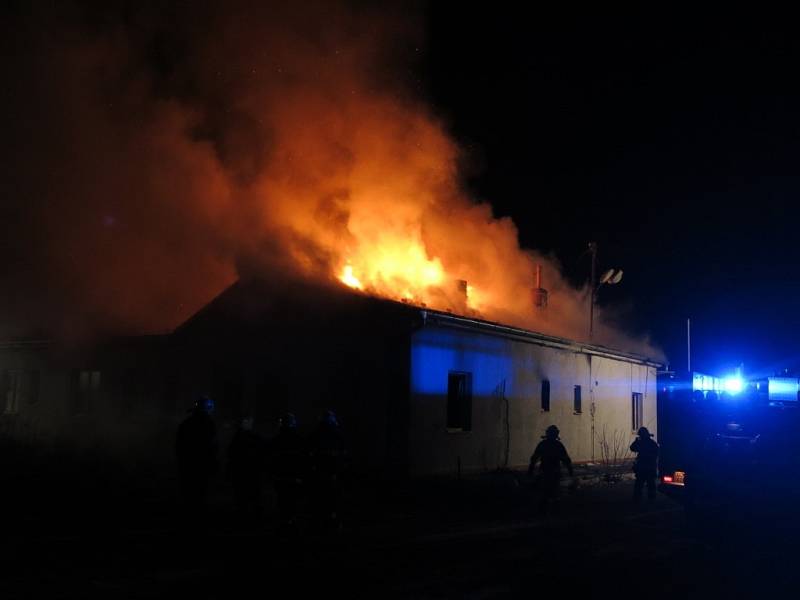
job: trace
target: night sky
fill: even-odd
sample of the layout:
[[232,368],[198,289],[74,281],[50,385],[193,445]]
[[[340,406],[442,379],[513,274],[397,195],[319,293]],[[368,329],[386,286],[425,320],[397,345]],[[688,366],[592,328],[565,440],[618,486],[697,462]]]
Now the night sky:
[[[796,230],[800,144],[800,46],[793,18],[759,13],[583,13],[570,6],[560,10],[490,4],[433,2],[409,4],[413,28],[396,27],[406,67],[396,78],[431,107],[463,149],[462,165],[470,193],[516,223],[523,246],[555,254],[574,285],[583,285],[591,272],[587,243],[598,242],[598,272],[613,267],[625,270],[622,284],[601,288],[598,302],[624,315],[624,327],[661,347],[678,370],[686,367],[686,318],[692,318],[693,368],[719,374],[743,364],[747,374],[768,374],[780,368],[800,366],[800,312],[796,309],[798,248]],[[71,162],[76,154],[60,142],[82,128],[57,92],[69,88],[75,107],[85,104],[67,69],[85,59],[60,56],[79,39],[110,32],[104,44],[121,57],[108,64],[86,52],[113,98],[86,109],[86,119],[108,110],[81,143],[102,160],[113,150],[104,131],[121,131],[133,141],[113,162],[131,172],[161,163],[139,149],[133,112],[141,85],[126,70],[152,85],[152,96],[141,103],[141,121],[167,100],[216,116],[192,132],[196,140],[213,142],[223,156],[229,139],[249,139],[257,124],[217,110],[237,80],[257,72],[246,62],[231,68],[224,61],[204,71],[193,62],[215,54],[205,36],[208,28],[221,22],[222,5],[212,3],[202,12],[192,4],[149,5],[141,10],[138,3],[30,3],[16,2],[5,7],[2,65],[7,88],[0,95],[5,123],[2,247],[9,269],[0,273],[0,306],[26,307],[42,298],[62,300],[47,284],[53,273],[34,265],[51,260],[41,241],[54,239],[35,211],[49,215],[55,231],[62,220],[43,198],[75,174],[69,164],[57,182],[52,174],[62,151]],[[100,211],[96,216],[113,244],[127,222]],[[206,238],[193,231],[182,250],[207,250]],[[169,169],[209,170],[188,160]],[[92,284],[90,269],[73,259],[79,274]],[[214,132],[225,127],[236,135],[219,142]],[[191,196],[195,191],[179,186],[164,193]],[[116,104],[133,96],[130,109],[117,113]],[[75,203],[92,192],[75,186]],[[59,267],[57,276],[69,283],[76,278]],[[117,41],[127,36],[132,49],[122,50]],[[248,159],[254,144],[237,145]],[[349,2],[356,13],[369,3]],[[28,167],[41,157],[45,167]],[[185,271],[177,260],[173,272]]]
[[554,252],[575,284],[589,276],[588,241],[599,243],[599,268],[619,267],[626,271],[622,284],[601,289],[599,303],[622,305],[634,330],[649,332],[678,370],[686,367],[686,317],[692,317],[692,367],[717,374],[744,364],[745,372],[770,374],[775,369],[800,365],[800,330],[797,227],[798,161],[800,154],[800,91],[797,72],[800,44],[791,20],[784,15],[742,14],[585,14],[578,11],[528,13],[510,4],[494,9],[436,4],[429,10],[429,40],[424,83],[432,100],[466,147],[471,189],[517,223],[523,245]]

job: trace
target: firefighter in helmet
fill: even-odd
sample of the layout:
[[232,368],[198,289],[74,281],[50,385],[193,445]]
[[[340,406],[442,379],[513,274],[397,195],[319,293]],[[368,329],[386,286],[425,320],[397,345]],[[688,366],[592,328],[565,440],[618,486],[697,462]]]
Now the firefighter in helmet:
[[254,419],[250,415],[241,419],[238,427],[228,449],[227,458],[227,474],[233,488],[235,501],[239,516],[246,520],[259,519],[262,511],[262,480],[265,468],[265,457],[266,453],[264,440],[254,429]]
[[536,462],[540,463],[537,479],[537,485],[540,494],[539,509],[540,514],[547,514],[557,498],[561,479],[561,464],[565,466],[570,476],[573,476],[572,462],[563,444],[559,438],[560,430],[554,425],[550,425],[546,430],[545,434],[537,446],[530,460],[528,475],[533,476],[536,469]]
[[340,506],[342,494],[342,476],[345,470],[348,455],[338,418],[334,411],[329,410],[324,413],[318,426],[310,440],[310,450],[312,481],[312,508],[317,526],[322,530],[342,528]]
[[182,495],[190,516],[197,516],[205,510],[210,482],[217,467],[217,455],[218,449],[216,427],[212,417],[214,410],[214,401],[206,396],[198,396],[187,418],[179,425],[176,438],[176,451]]
[[281,529],[290,530],[295,528],[299,508],[306,482],[308,462],[306,445],[298,430],[298,421],[294,414],[286,413],[279,419],[279,432],[271,441],[269,445],[269,455],[270,469],[273,479],[278,506]]
[[630,447],[631,451],[637,454],[633,468],[635,476],[634,499],[637,502],[641,502],[643,487],[648,487],[648,497],[649,501],[654,501],[656,496],[656,491],[655,482],[657,474],[657,466],[659,451],[659,444],[653,440],[653,436],[646,427],[639,427],[637,434],[637,438]]

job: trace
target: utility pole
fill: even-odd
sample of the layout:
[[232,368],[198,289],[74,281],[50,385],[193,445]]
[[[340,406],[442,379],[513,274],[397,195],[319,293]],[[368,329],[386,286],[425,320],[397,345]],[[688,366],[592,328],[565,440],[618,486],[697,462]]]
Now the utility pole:
[[687,318],[687,371],[691,374],[691,343],[690,322],[690,318]]
[[588,250],[591,254],[590,308],[589,331],[589,340],[593,339],[593,329],[594,307],[597,293],[600,287],[605,284],[613,285],[618,283],[622,280],[623,272],[621,269],[609,269],[603,274],[598,283],[596,265],[597,251],[597,242],[590,242]]
[[590,284],[591,288],[590,305],[589,339],[591,340],[593,336],[593,316],[596,290],[597,286],[596,281],[596,266],[597,242],[589,242],[589,251],[591,254],[591,279]]
[[[593,334],[593,315],[595,299],[595,294],[597,286],[596,281],[596,260],[597,246],[596,242],[589,242],[589,250],[591,254],[591,279],[590,283],[591,287],[590,308],[589,339],[591,341]],[[589,389],[590,395],[591,435],[591,456],[593,462],[595,459],[595,412],[594,389],[594,380],[592,370],[592,358],[590,354],[588,357],[589,363]]]

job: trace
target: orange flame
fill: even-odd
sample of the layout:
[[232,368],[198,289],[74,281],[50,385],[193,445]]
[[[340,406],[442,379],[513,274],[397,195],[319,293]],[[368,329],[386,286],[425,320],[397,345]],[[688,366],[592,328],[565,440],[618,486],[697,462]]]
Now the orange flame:
[[[371,95],[350,100],[340,107],[336,117],[308,128],[306,114],[326,114],[329,110],[303,97],[289,103],[274,137],[281,151],[259,180],[260,196],[265,202],[265,226],[274,231],[296,267],[316,276],[333,277],[342,284],[370,294],[442,310],[540,329],[547,327],[547,316],[535,313],[530,295],[536,263],[530,253],[519,248],[516,229],[510,219],[495,219],[488,204],[475,204],[461,193],[457,165],[458,149],[439,124],[418,106],[403,106],[392,100]],[[581,297],[573,292],[562,301],[563,310],[572,310]],[[561,281],[555,269],[549,269],[553,285]],[[563,320],[552,309],[552,318]]]
[[339,278],[342,282],[351,287],[355,289],[362,290],[364,289],[363,285],[358,278],[354,276],[353,271],[352,265],[347,264],[342,268],[342,273]]
[[381,235],[381,239],[372,244],[366,244],[358,248],[358,252],[345,265],[339,278],[342,282],[351,287],[384,296],[424,302],[428,288],[438,286],[444,281],[446,276],[440,260],[436,258],[429,258],[424,247],[419,241]]

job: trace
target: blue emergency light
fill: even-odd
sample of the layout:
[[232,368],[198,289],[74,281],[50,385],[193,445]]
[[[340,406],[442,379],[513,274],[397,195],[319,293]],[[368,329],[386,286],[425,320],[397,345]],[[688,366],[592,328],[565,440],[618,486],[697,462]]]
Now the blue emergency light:
[[738,394],[742,391],[744,387],[744,383],[742,378],[738,376],[729,376],[724,378],[723,385],[726,392],[733,395]]

